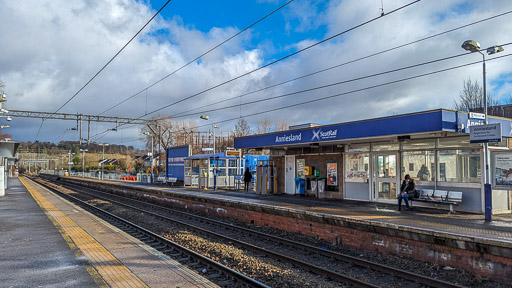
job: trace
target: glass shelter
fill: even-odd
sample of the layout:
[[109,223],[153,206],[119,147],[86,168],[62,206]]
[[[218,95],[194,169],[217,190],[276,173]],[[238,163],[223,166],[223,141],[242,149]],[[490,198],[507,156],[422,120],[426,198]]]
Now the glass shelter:
[[200,154],[186,157],[184,161],[184,182],[185,186],[195,186],[200,187],[213,188],[214,184],[214,173],[216,173],[216,183],[217,187],[236,187],[236,176],[243,175],[244,171],[244,160],[234,156],[227,156],[223,153],[218,153],[216,154]]

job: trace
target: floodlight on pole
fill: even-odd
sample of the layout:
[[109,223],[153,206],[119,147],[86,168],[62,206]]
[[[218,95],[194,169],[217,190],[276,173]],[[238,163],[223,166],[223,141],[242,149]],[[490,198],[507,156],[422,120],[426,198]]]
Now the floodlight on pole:
[[[485,221],[492,221],[492,190],[490,182],[490,174],[489,161],[488,144],[487,141],[484,145],[484,157],[485,173],[484,195]],[[483,72],[483,90],[484,112],[485,117],[483,122],[488,125],[488,109],[486,85],[486,71],[485,54],[480,51],[480,45],[477,41],[471,40],[467,40],[460,46],[467,51],[473,52],[477,52],[481,54],[483,58],[482,64]],[[504,51],[503,47],[494,45],[486,49],[487,54],[490,55]]]
[[4,129],[5,128],[10,128],[10,126],[8,125],[1,125],[0,128]]
[[103,173],[104,175],[104,159],[105,161],[104,154],[105,146],[109,146],[109,144],[107,143],[99,143],[98,145],[102,146],[103,150],[102,148],[102,154],[101,171],[101,178],[99,179],[103,180],[104,178]]
[[150,136],[151,138],[151,151],[150,155],[148,152],[150,158],[150,162],[151,176],[150,182],[152,183],[154,182],[153,179],[153,134],[148,132],[144,132],[143,135]]

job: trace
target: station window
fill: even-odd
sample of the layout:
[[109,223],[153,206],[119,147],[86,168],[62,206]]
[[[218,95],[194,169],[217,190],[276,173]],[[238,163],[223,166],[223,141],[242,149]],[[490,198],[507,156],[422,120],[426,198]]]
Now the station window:
[[439,150],[438,162],[439,176],[438,181],[445,182],[474,183],[481,183],[481,174],[480,149],[463,149],[461,150]]
[[221,176],[226,176],[226,170],[225,168],[221,168],[218,170],[218,174],[216,175]]
[[424,151],[410,151],[402,153],[402,166],[403,175],[409,174],[411,178],[417,181],[434,181],[436,168],[435,163],[435,150],[428,150]]
[[402,143],[402,150],[417,150],[421,149],[423,150],[434,149],[435,147],[435,139],[420,139],[416,140],[407,140]]
[[345,146],[346,148],[346,152],[369,152],[370,150],[370,145],[368,144],[356,144],[352,145]]
[[368,182],[369,176],[369,153],[356,153],[352,154],[346,154],[345,169],[345,182]]
[[237,167],[237,160],[235,159],[230,159],[229,162],[229,167]]
[[399,150],[399,144],[397,143],[383,143],[381,144],[372,144],[372,151],[394,151]]
[[462,147],[460,148],[466,147],[470,147],[477,148],[481,147],[481,144],[477,143],[470,143],[470,139],[466,136],[461,136],[463,137],[458,137],[440,138],[439,141],[438,148],[455,148]]
[[210,167],[226,167],[226,160],[222,159],[210,159]]

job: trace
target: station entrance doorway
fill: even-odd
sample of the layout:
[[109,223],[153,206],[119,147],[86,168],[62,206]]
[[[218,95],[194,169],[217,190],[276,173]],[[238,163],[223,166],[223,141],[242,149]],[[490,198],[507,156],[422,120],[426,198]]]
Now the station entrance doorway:
[[373,162],[372,185],[372,201],[385,202],[396,201],[397,193],[397,189],[399,189],[399,181],[397,168],[398,166],[398,152],[375,152],[372,158]]

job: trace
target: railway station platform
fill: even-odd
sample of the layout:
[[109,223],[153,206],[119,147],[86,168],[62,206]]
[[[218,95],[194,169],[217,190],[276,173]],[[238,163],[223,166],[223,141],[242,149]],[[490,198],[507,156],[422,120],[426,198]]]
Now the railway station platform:
[[[451,215],[444,210],[420,207],[415,207],[410,211],[397,211],[397,204],[391,204],[342,200],[322,200],[295,195],[259,195],[249,193],[221,190],[207,190],[135,183],[77,178],[68,178],[63,181],[86,181],[91,185],[108,185],[110,190],[117,189],[116,193],[133,194],[172,206],[205,212],[235,219],[261,226],[267,226],[323,239],[329,242],[377,252],[409,257],[419,260],[463,269],[485,278],[511,280],[512,270],[512,214],[493,215],[493,222],[485,222],[483,215],[460,212]],[[165,196],[158,199],[158,195]]]
[[213,283],[170,258],[93,215],[29,181],[16,178],[8,178],[8,186],[5,197],[0,197],[0,253],[2,260],[0,264],[0,282],[2,287],[217,287]]

